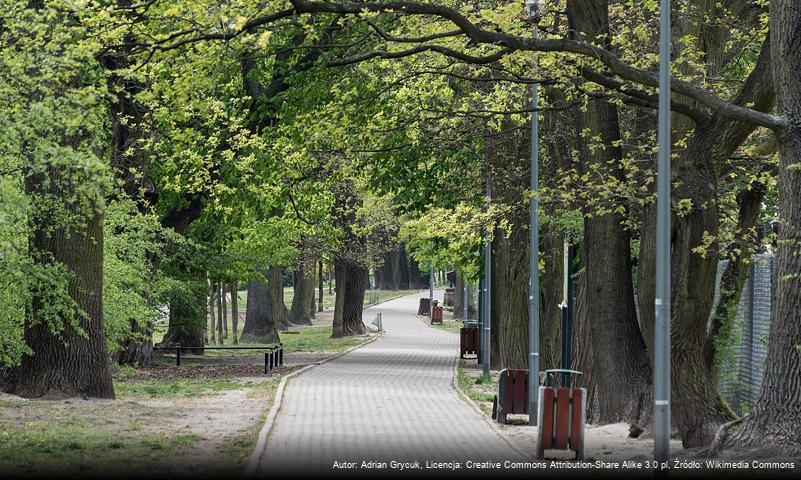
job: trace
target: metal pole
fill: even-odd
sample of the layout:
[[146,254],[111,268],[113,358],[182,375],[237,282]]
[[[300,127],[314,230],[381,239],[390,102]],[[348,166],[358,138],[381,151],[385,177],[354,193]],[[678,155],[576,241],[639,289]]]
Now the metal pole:
[[660,0],[660,40],[658,136],[657,203],[655,305],[654,374],[654,459],[661,463],[669,461],[670,451],[671,414],[670,407],[671,391],[670,326],[671,322],[670,245],[670,224],[671,174],[670,79],[670,0]]
[[468,289],[468,283],[466,279],[463,279],[463,286],[464,284],[463,293],[463,322],[466,324],[468,321],[468,304],[469,300]]
[[[478,363],[483,364],[483,352],[484,347],[483,328],[485,315],[484,308],[484,279],[483,275],[479,277],[477,284],[477,298],[478,328],[477,337],[479,345],[478,346]],[[479,249],[479,255],[483,257],[483,247]]]
[[[565,370],[572,370],[572,332],[574,285],[573,280],[573,264],[575,252],[573,245],[566,238],[565,243],[565,259],[564,274],[566,279],[565,302],[562,318],[562,351],[561,368]],[[563,373],[561,383],[562,387],[570,388],[570,373]]]
[[[531,117],[531,162],[530,187],[532,194],[530,200],[530,257],[529,268],[530,274],[528,308],[529,320],[528,330],[529,348],[529,389],[528,393],[529,403],[529,425],[537,425],[538,415],[539,358],[539,279],[538,265],[539,261],[538,248],[539,241],[538,236],[538,117],[538,83],[533,83],[532,88],[532,105],[533,111]],[[535,22],[532,33],[532,38],[537,40],[538,32],[538,27]]]
[[[485,248],[484,265],[484,274],[485,278],[484,287],[485,300],[484,334],[484,349],[482,357],[483,363],[483,374],[490,374],[491,330],[491,264],[492,250],[490,236],[490,232],[488,232]],[[487,180],[487,194],[488,208],[491,195],[489,180]]]
[[432,266],[429,273],[430,277],[429,284],[429,320],[433,319],[433,299],[434,293],[433,295],[434,287],[434,271]]

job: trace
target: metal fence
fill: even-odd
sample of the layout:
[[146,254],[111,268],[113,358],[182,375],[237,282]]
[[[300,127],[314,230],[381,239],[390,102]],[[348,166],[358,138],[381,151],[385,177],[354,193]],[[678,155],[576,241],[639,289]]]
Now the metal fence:
[[[764,374],[767,343],[771,319],[772,290],[776,265],[775,254],[758,254],[753,256],[753,260],[750,264],[735,318],[733,335],[719,347],[722,351],[722,358],[718,383],[719,390],[732,407],[739,413],[743,413],[757,402]],[[715,297],[718,297],[719,280],[728,261],[724,261],[719,263]]]

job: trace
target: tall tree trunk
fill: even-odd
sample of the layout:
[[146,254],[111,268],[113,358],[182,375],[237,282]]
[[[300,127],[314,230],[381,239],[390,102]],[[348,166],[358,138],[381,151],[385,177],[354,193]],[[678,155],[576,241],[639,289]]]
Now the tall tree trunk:
[[279,330],[287,330],[291,326],[288,320],[288,310],[284,302],[283,273],[284,269],[280,267],[271,267],[268,271],[268,281],[270,310],[273,321]]
[[719,289],[720,295],[708,330],[704,347],[704,357],[707,368],[712,371],[713,381],[717,382],[719,378],[719,367],[720,360],[717,347],[718,341],[724,341],[729,338],[748,271],[749,258],[754,251],[756,240],[755,229],[761,210],[762,201],[766,192],[764,184],[760,180],[755,180],[737,194],[738,212],[738,225],[734,240],[728,249],[728,262],[719,282]]
[[[23,356],[20,365],[0,376],[0,386],[7,392],[30,398],[52,398],[82,396],[104,398],[114,398],[103,320],[103,216],[97,203],[89,199],[82,199],[78,189],[85,179],[81,171],[68,167],[48,165],[43,171],[26,172],[25,189],[34,206],[30,222],[29,254],[35,265],[46,271],[64,267],[71,275],[65,286],[38,284],[31,292],[31,301],[25,313],[23,339],[33,352]],[[57,296],[63,287],[77,310],[72,320],[70,312],[53,312],[53,305],[63,305],[65,300]],[[60,218],[45,206],[56,201],[65,211],[75,215],[74,219]],[[93,213],[88,217],[81,213],[84,206]],[[61,325],[60,331],[54,332],[54,325]],[[83,201],[92,203],[88,206],[82,205]],[[73,321],[81,330],[72,326]]]
[[464,288],[465,282],[461,275],[457,275],[454,290],[453,320],[463,320],[464,300]]
[[223,324],[225,313],[223,306],[224,289],[223,288],[222,282],[217,282],[218,294],[217,299],[217,308],[218,312],[217,319],[217,339],[219,345],[224,345],[224,340],[225,340]]
[[[169,303],[169,323],[168,330],[158,346],[163,347],[180,345],[184,347],[200,347],[204,345],[207,312],[206,308],[207,284],[204,278],[196,280],[185,280],[186,287],[172,294]],[[203,353],[199,348],[192,353]]]
[[316,275],[314,275],[315,271],[313,263],[312,265],[312,276],[310,281],[311,285],[310,286],[311,292],[310,305],[308,306],[310,319],[316,319],[316,304],[315,283],[315,279]]
[[[613,213],[596,213],[594,204],[585,207],[584,233],[582,259],[584,267],[586,298],[591,300],[592,321],[588,322],[593,343],[606,347],[593,349],[593,367],[599,402],[599,421],[604,424],[634,419],[638,414],[643,390],[648,383],[650,373],[646,348],[639,328],[633,291],[630,237],[623,224],[624,215],[616,212],[617,205],[611,200],[601,202],[601,206]],[[584,141],[579,142],[582,156],[586,161],[581,165],[591,178],[600,177],[604,183],[610,180],[623,181],[621,138],[617,108],[605,100],[587,102],[586,110],[577,115],[576,127]],[[568,15],[571,31],[584,40],[609,49],[608,1],[582,0],[568,0]],[[587,145],[595,139],[599,140],[601,145]]]
[[801,340],[801,169],[797,168],[801,160],[801,86],[797,74],[801,69],[801,51],[798,47],[798,40],[801,36],[801,3],[793,0],[773,0],[770,5],[770,31],[771,49],[777,61],[772,64],[773,80],[778,100],[777,111],[789,121],[785,130],[776,132],[779,155],[779,210],[782,223],[777,255],[777,272],[773,300],[765,370],[759,399],[754,409],[730,432],[722,431],[719,437],[725,447],[760,448],[780,454],[796,456],[801,454]]
[[227,310],[226,285],[224,282],[220,282],[220,287],[222,303],[222,315],[223,335],[223,339],[228,340],[228,325]]
[[332,338],[338,338],[346,336],[360,335],[367,332],[362,319],[363,305],[367,282],[367,269],[346,259],[337,259],[335,268],[336,284],[336,294]]
[[288,315],[288,322],[294,325],[312,325],[311,316],[311,312],[313,309],[313,300],[315,284],[314,265],[313,260],[307,260],[301,262],[294,272],[295,283],[293,300]]
[[410,282],[409,259],[404,245],[400,244],[397,249],[398,255],[398,289],[403,290],[408,290],[410,287]]
[[572,328],[573,335],[572,339],[571,366],[583,374],[578,377],[574,386],[587,389],[587,394],[585,407],[587,423],[594,423],[598,421],[600,411],[596,408],[598,391],[596,372],[593,360],[594,356],[593,339],[591,332],[591,327],[594,317],[590,312],[593,307],[590,303],[590,293],[587,288],[587,274],[582,274],[576,282],[576,291],[577,295],[574,321]]
[[421,289],[426,288],[427,284],[426,277],[422,273],[419,268],[419,264],[413,258],[409,257],[409,289]]
[[317,308],[318,312],[323,312],[324,308],[324,286],[323,267],[323,263],[321,259],[318,263],[319,272],[318,281],[318,303]]
[[231,296],[231,308],[232,322],[233,344],[236,345],[238,344],[238,323],[239,319],[238,298],[238,281],[233,281],[230,286]]
[[[497,331],[498,352],[497,368],[524,369],[528,368],[528,246],[528,229],[518,228],[513,229],[507,238],[506,233],[497,231],[493,242],[492,273],[492,308],[491,329]],[[520,225],[526,222],[518,216],[513,224]]]
[[543,277],[544,287],[541,292],[540,341],[540,365],[542,370],[559,368],[561,337],[560,333],[562,313],[561,305],[563,300],[563,233],[554,222],[547,226],[543,240],[544,246],[543,259],[545,268]]
[[[246,317],[242,332],[241,341],[247,343],[261,343],[270,344],[279,343],[280,339],[277,327],[272,316],[272,311],[270,297],[270,290],[268,284],[259,280],[249,280],[247,287],[248,291],[246,309]],[[263,274],[265,278],[269,276],[268,270],[263,270]]]
[[216,320],[215,309],[216,289],[217,287],[215,282],[209,281],[208,313],[209,317],[209,344],[213,345],[216,341]]

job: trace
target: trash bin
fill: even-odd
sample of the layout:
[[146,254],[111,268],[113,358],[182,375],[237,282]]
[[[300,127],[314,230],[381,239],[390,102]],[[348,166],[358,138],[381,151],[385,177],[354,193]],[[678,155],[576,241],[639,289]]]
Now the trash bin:
[[584,458],[584,429],[586,421],[586,388],[571,388],[570,384],[563,386],[559,384],[559,378],[568,378],[572,375],[581,376],[582,372],[572,370],[554,369],[545,371],[544,385],[540,386],[538,390],[538,403],[539,407],[537,429],[537,458],[544,458],[545,450],[574,450],[576,461]]

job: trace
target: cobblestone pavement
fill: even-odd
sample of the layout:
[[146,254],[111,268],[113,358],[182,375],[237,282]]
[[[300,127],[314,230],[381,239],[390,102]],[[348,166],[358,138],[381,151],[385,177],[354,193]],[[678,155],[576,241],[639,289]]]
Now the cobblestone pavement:
[[262,458],[258,476],[264,477],[277,472],[310,473],[336,473],[334,462],[355,462],[359,468],[362,461],[387,462],[420,462],[420,473],[433,473],[425,470],[425,461],[450,462],[524,460],[455,390],[453,384],[454,369],[458,354],[458,335],[427,326],[416,315],[419,295],[410,295],[365,310],[364,321],[368,324],[379,311],[383,314],[384,335],[376,341],[327,363],[313,368],[288,382],[282,407]]

